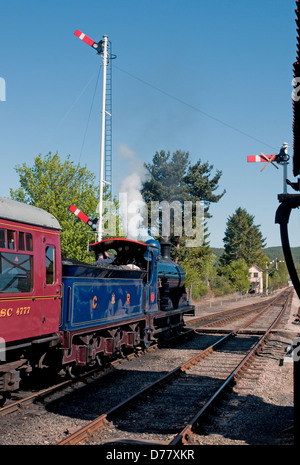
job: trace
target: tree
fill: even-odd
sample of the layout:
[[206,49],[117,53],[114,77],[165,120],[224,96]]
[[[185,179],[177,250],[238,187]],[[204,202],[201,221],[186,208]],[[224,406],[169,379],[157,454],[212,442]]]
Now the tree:
[[211,291],[212,291],[215,296],[221,296],[229,294],[233,292],[234,288],[232,286],[232,282],[226,277],[228,276],[215,274],[211,276],[209,282]]
[[233,261],[224,267],[222,274],[226,276],[232,284],[233,288],[237,290],[242,293],[245,293],[249,289],[250,283],[248,278],[249,272],[249,268],[246,262],[243,258]]
[[202,164],[200,159],[194,165],[190,165],[187,173],[184,178],[185,183],[188,191],[189,200],[195,201],[201,199],[199,200],[203,200],[206,206],[205,211],[205,216],[208,218],[212,216],[208,213],[209,204],[218,202],[222,198],[226,191],[224,190],[221,194],[217,195],[213,193],[219,186],[218,184],[223,171],[217,170],[215,175],[210,179],[209,177],[211,174],[214,165],[211,165],[207,162]]
[[142,193],[144,199],[147,204],[152,201],[161,201],[165,200],[169,202],[175,200],[182,202],[187,199],[188,195],[187,188],[184,178],[188,169],[189,159],[189,155],[187,152],[177,151],[171,156],[170,152],[161,151],[155,153],[152,163],[146,164],[144,165],[149,174],[148,178],[143,182]]
[[89,227],[68,210],[71,204],[75,204],[81,210],[91,218],[96,218],[98,215],[97,208],[99,200],[98,193],[98,189],[95,184],[95,175],[86,168],[72,162],[68,154],[66,161],[62,161],[57,153],[53,156],[50,151],[47,155],[43,156],[40,154],[34,158],[34,163],[31,168],[24,163],[15,167],[16,171],[19,175],[21,187],[15,190],[10,189],[11,198],[43,209],[54,215],[58,220],[62,228],[61,235],[61,240],[62,256],[82,260],[87,260],[89,256],[87,249],[88,239],[88,231],[92,231]]
[[201,247],[197,248],[191,248],[187,256],[181,261],[179,260],[186,274],[186,278],[185,283],[186,287],[190,289],[191,295],[192,298],[196,299],[208,293],[210,285],[210,281],[211,277],[215,275],[214,265],[215,263],[215,256],[211,254],[209,249],[205,247]]
[[237,260],[241,259],[245,260],[246,264],[249,266],[254,263],[262,267],[266,258],[262,248],[265,247],[265,239],[259,229],[261,227],[254,224],[254,216],[250,215],[246,210],[239,207],[232,216],[228,218],[227,224],[225,232],[225,236],[223,240],[224,244],[224,252],[220,260],[221,265],[225,265]]
[[178,150],[172,154],[164,151],[156,152],[153,158],[153,162],[144,165],[148,172],[148,178],[143,184],[141,191],[144,199],[148,206],[148,212],[151,213],[150,203],[154,201],[159,202],[167,201],[171,205],[172,202],[177,202],[181,204],[181,215],[183,219],[184,205],[185,201],[197,202],[202,200],[205,204],[204,215],[207,218],[211,216],[207,211],[211,202],[218,202],[226,191],[218,195],[212,193],[219,187],[218,185],[222,172],[218,170],[211,180],[210,178],[213,166],[206,163],[202,164],[200,159],[192,166],[189,157],[189,153]]
[[[275,270],[270,269],[269,280],[269,290],[273,290],[284,287],[288,285],[289,275],[286,265],[284,262],[278,262]],[[270,268],[270,263],[269,266]]]

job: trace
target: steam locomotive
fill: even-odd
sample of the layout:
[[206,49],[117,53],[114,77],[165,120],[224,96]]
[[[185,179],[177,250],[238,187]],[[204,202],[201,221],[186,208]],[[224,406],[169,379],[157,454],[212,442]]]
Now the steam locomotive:
[[0,395],[3,401],[10,391],[18,390],[23,377],[45,367],[58,371],[63,369],[73,375],[78,368],[102,363],[110,357],[129,348],[133,349],[139,346],[147,347],[154,341],[173,332],[180,332],[184,324],[183,314],[193,314],[195,308],[188,302],[185,286],[185,276],[181,267],[170,259],[170,244],[160,244],[153,239],[145,243],[126,239],[107,239],[90,245],[90,250],[95,253],[96,259],[101,253],[112,257],[106,262],[91,264],[70,260],[62,260],[60,245],[60,226],[56,218],[44,210],[5,198],[0,198]]

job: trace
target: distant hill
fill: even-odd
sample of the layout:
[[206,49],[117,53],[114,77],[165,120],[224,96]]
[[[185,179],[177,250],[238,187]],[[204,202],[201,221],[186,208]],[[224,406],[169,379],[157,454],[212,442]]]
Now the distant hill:
[[[280,259],[284,259],[282,248],[283,247],[280,246],[276,247],[269,247],[264,249],[265,254],[271,259],[269,260],[273,260],[276,258]],[[291,250],[293,258],[295,265],[300,264],[300,247],[291,247]]]
[[[275,247],[267,247],[263,249],[266,256],[269,257],[270,261],[274,260],[274,259],[278,258],[279,260],[284,259],[282,248],[281,246],[277,246]],[[300,264],[300,247],[291,247],[291,250],[295,265]],[[213,254],[216,255],[217,259],[219,260],[224,250],[223,248],[211,248]]]
[[217,261],[218,261],[223,253],[224,249],[222,248],[213,248],[212,246],[211,250],[214,255],[216,255],[217,259]]

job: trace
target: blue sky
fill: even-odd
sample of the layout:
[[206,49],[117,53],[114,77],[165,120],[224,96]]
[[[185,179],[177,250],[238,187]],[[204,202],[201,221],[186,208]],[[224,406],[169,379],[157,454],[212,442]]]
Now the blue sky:
[[[113,191],[118,194],[121,181],[133,172],[138,162],[150,162],[156,151],[189,151],[191,162],[207,161],[223,172],[219,192],[226,188],[226,193],[219,203],[210,207],[212,218],[208,223],[211,247],[222,247],[227,218],[239,207],[245,208],[255,219],[270,246],[280,245],[279,227],[273,223],[278,204],[277,195],[283,191],[283,173],[270,165],[261,173],[262,163],[247,163],[247,155],[278,152],[283,142],[288,142],[292,153],[292,67],[296,57],[295,0],[214,0],[112,0],[108,2],[67,0],[17,1],[1,4],[1,61],[0,76],[6,81],[6,101],[0,101],[1,196],[9,196],[9,188],[19,187],[15,166],[24,162],[31,165],[36,154],[57,151],[62,158],[70,154],[73,161],[84,164],[100,178],[101,83],[100,79],[89,119],[101,58],[87,45],[73,35],[77,28],[98,42],[106,34],[117,57],[113,64]],[[294,211],[290,226],[291,245],[299,246],[300,215]],[[291,163],[288,168],[288,177],[293,180]]]

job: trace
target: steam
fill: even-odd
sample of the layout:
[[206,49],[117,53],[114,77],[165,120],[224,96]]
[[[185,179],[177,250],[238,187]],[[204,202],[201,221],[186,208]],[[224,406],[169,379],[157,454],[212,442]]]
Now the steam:
[[147,221],[148,217],[147,212],[147,206],[142,196],[141,192],[142,184],[147,178],[148,173],[143,163],[129,147],[125,145],[121,145],[118,153],[119,157],[128,160],[131,173],[121,181],[119,189],[119,197],[120,205],[119,212],[122,219],[123,226],[127,238],[134,240],[146,240],[150,238],[147,231]]

